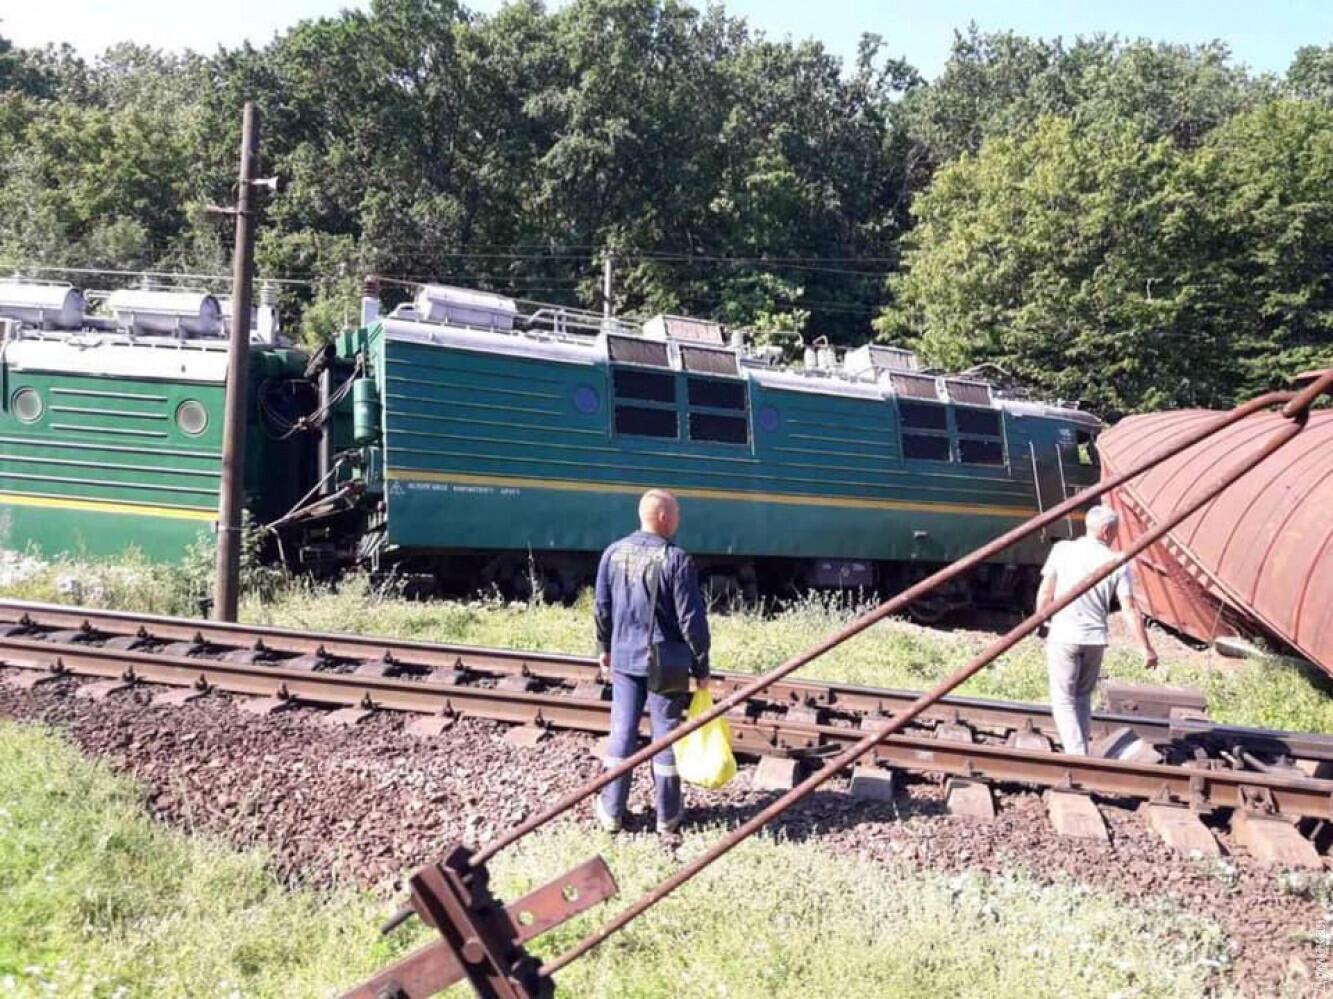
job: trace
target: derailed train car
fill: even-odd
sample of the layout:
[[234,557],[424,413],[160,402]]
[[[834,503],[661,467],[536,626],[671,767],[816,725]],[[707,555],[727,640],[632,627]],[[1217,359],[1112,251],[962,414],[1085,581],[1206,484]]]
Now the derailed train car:
[[[337,366],[354,374],[350,417],[334,425],[330,451],[344,463],[329,479],[346,501],[341,514],[327,514],[323,539],[310,532],[301,557],[314,562],[392,558],[409,571],[520,588],[534,577],[550,596],[568,596],[588,581],[598,550],[634,524],[636,497],[651,485],[671,488],[687,506],[681,537],[716,590],[787,591],[792,585],[895,588],[949,561],[1095,480],[1095,418],[1076,409],[1005,398],[984,382],[925,373],[909,351],[870,345],[836,360],[829,351],[809,351],[803,369],[778,367],[770,353],[747,349],[712,322],[659,316],[639,328],[563,309],[523,315],[511,299],[455,289],[424,286],[411,301],[382,316],[376,298],[366,299],[362,325],[336,338]],[[1051,535],[1017,547],[954,592],[917,611],[926,616],[972,600],[1002,603],[1030,599]],[[1075,525],[1067,521],[1052,534],[1067,537]]]
[[[770,350],[749,348],[711,322],[660,316],[639,327],[559,307],[522,312],[511,298],[430,285],[386,315],[373,295],[363,301],[363,321],[312,358],[274,340],[270,313],[254,316],[247,411],[246,507],[292,566],[324,575],[359,565],[430,592],[493,585],[519,594],[540,586],[551,599],[570,597],[589,581],[600,548],[634,524],[637,495],[652,485],[673,489],[687,505],[681,540],[716,592],[789,592],[793,586],[896,589],[1095,481],[1095,418],[1076,409],[1007,397],[985,382],[924,372],[910,351],[869,345],[835,359],[830,350],[810,350],[803,368],[781,367]],[[112,292],[94,310],[71,286],[0,282],[0,317],[5,317],[0,424],[0,545],[105,554],[136,545],[153,558],[174,559],[216,519],[226,356],[226,303],[201,292]],[[1049,541],[1074,531],[1068,520],[1047,535],[1019,546],[916,613],[928,618],[968,602],[1019,603],[1030,599]]]
[[[1333,675],[1333,446],[1333,411],[1315,410],[1299,440],[1262,461],[1232,487],[1135,560],[1141,610],[1169,626],[1203,642],[1230,635],[1261,635],[1296,650]],[[1110,498],[1121,514],[1121,548],[1138,539],[1208,486],[1212,478],[1259,449],[1285,420],[1274,412],[1250,416],[1117,489]],[[1161,450],[1222,414],[1205,410],[1185,410],[1130,416],[1105,433],[1099,444],[1108,478]]]

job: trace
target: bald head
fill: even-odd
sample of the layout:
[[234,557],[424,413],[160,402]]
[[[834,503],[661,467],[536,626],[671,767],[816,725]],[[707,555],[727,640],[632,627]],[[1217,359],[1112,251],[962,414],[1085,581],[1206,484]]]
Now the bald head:
[[644,493],[640,500],[638,510],[641,530],[667,538],[673,537],[679,527],[680,517],[679,506],[674,496],[666,490],[654,489]]

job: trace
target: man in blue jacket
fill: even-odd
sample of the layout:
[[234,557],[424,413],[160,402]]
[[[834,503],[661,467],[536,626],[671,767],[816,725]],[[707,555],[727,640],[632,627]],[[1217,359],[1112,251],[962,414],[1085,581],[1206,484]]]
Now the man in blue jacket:
[[[671,542],[681,522],[678,502],[670,492],[654,489],[643,494],[639,506],[640,530],[611,544],[601,556],[595,589],[595,628],[602,680],[612,684],[612,722],[605,763],[609,769],[632,755],[638,747],[640,718],[647,705],[654,741],[677,727],[689,700],[689,678],[693,676],[701,690],[708,686],[710,637],[705,606],[691,558]],[[674,836],[683,816],[681,786],[672,747],[653,756],[652,769],[656,795],[658,832]],[[619,831],[629,795],[631,775],[627,774],[607,785],[595,801],[595,815],[605,830]]]

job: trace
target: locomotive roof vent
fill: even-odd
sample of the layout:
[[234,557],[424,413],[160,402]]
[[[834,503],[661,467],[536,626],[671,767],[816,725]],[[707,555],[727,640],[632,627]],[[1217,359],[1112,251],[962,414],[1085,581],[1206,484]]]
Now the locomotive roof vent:
[[23,324],[40,328],[65,330],[78,329],[82,326],[86,305],[83,293],[68,284],[38,282],[15,278],[0,281],[0,315]]
[[892,372],[889,377],[893,392],[898,396],[925,400],[942,401],[939,389],[939,382],[935,376],[911,374],[903,372]]
[[181,337],[221,337],[224,332],[222,311],[217,298],[208,293],[193,291],[169,291],[134,289],[122,289],[109,293],[105,304],[114,316],[117,326],[137,335],[151,334]]
[[904,348],[880,345],[866,345],[847,352],[844,358],[844,370],[848,377],[856,379],[877,380],[882,372],[915,372],[921,369],[920,360],[915,352]]
[[993,399],[992,389],[989,383],[976,380],[953,378],[944,378],[944,385],[948,399],[953,403],[988,407],[992,405]]
[[[257,303],[251,306],[249,326],[251,342],[265,344],[276,344],[283,340],[279,333],[279,318],[272,286],[268,281],[261,285]],[[225,332],[229,337],[233,318],[233,302],[231,296],[217,298]]]
[[418,320],[431,323],[477,327],[492,330],[512,330],[518,310],[515,300],[503,296],[475,290],[442,285],[422,285],[418,291],[413,303],[414,311]]
[[671,340],[722,347],[727,345],[722,326],[718,323],[696,318],[659,314],[646,321],[643,325],[643,333],[646,338],[657,340]]

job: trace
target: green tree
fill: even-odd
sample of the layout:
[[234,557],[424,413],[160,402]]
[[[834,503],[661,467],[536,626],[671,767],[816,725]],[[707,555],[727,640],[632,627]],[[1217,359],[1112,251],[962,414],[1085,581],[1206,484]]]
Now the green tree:
[[914,205],[918,220],[902,272],[888,282],[893,302],[875,324],[882,338],[914,342],[933,363],[956,368],[991,361],[1045,393],[1084,400],[1110,417],[1126,411],[1185,405],[1222,405],[1281,383],[1297,372],[1333,363],[1333,304],[1328,246],[1333,245],[1333,111],[1310,102],[1283,100],[1237,115],[1189,151],[1166,138],[1149,141],[1129,122],[1093,127],[1062,118],[1041,118],[1030,137],[987,141],[980,152],[944,167]]
[[1225,345],[1239,394],[1254,394],[1280,384],[1304,370],[1333,366],[1333,107],[1307,101],[1281,100],[1236,117],[1213,133],[1206,144],[1185,165],[1183,186],[1197,205],[1196,236],[1178,262],[1182,281],[1196,291],[1182,320]]
[[1320,46],[1305,46],[1298,49],[1286,75],[1286,87],[1289,93],[1295,97],[1318,101],[1326,105],[1333,105],[1333,45]]
[[1212,344],[1179,322],[1181,289],[1173,278],[1174,233],[1189,233],[1193,208],[1174,183],[1181,154],[1168,139],[1147,142],[1126,122],[1091,130],[1062,118],[1040,118],[1030,137],[989,140],[977,156],[966,155],[943,169],[914,205],[918,224],[911,236],[903,272],[889,280],[893,303],[875,324],[883,339],[912,342],[931,362],[954,370],[989,361],[1046,394],[1084,402],[1107,414],[1174,403],[1212,402],[1222,393],[1214,374],[1193,359],[1211,355]]
[[1070,117],[1085,125],[1111,120],[1132,122],[1146,139],[1169,138],[1180,146],[1193,147],[1213,128],[1273,93],[1272,81],[1253,78],[1232,63],[1228,48],[1218,41],[1196,46],[1123,40],[1115,36],[1096,35],[1067,44],[1061,39],[1032,39],[1008,32],[986,33],[973,24],[964,32],[956,33],[952,51],[939,80],[911,95],[906,103],[910,132],[931,164],[944,164],[965,153],[976,153],[987,138],[1025,135],[1043,115]]

